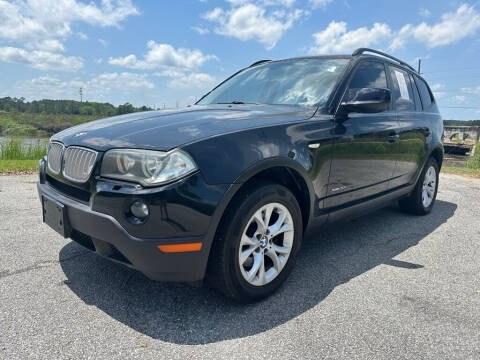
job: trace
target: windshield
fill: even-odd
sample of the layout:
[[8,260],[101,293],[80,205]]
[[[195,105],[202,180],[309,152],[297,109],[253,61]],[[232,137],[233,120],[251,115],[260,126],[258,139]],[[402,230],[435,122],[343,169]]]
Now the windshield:
[[247,68],[220,85],[198,102],[198,104],[241,103],[274,104],[317,106],[324,104],[348,61],[347,59],[326,59],[311,58],[307,59],[296,59],[267,63]]

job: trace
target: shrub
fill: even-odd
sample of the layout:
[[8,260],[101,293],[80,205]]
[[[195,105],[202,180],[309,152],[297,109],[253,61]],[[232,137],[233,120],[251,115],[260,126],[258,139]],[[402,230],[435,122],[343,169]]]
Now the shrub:
[[478,143],[475,148],[475,152],[473,156],[472,156],[467,160],[466,165],[467,168],[480,170],[480,143]]

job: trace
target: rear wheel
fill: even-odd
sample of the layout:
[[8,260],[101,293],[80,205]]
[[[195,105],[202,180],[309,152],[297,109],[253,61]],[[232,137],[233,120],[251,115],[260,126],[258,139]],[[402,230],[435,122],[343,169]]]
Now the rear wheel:
[[227,296],[242,302],[248,302],[260,299],[271,294],[285,281],[292,269],[294,261],[302,239],[302,220],[300,208],[294,195],[285,187],[275,184],[264,184],[250,192],[246,192],[233,203],[216,237],[210,258],[207,280],[211,285]]
[[434,158],[430,158],[427,163],[420,176],[415,188],[409,197],[400,200],[399,203],[400,207],[405,211],[417,215],[427,215],[431,210],[435,202],[438,188],[439,172],[438,164]]

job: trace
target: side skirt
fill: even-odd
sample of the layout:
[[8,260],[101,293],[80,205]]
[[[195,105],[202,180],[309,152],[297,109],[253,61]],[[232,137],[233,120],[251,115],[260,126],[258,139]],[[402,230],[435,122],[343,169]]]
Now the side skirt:
[[316,218],[312,220],[307,231],[308,234],[313,233],[325,224],[329,224],[340,221],[346,221],[369,213],[384,207],[394,200],[396,200],[409,195],[416,185],[408,184],[366,198],[360,199],[337,207],[322,209],[324,214]]

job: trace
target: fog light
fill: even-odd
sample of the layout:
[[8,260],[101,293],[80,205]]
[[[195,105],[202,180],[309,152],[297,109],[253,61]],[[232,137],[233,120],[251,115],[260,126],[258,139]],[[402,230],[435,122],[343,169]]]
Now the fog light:
[[141,220],[145,219],[149,214],[149,210],[148,206],[144,203],[140,201],[137,201],[132,204],[130,208],[132,215]]

